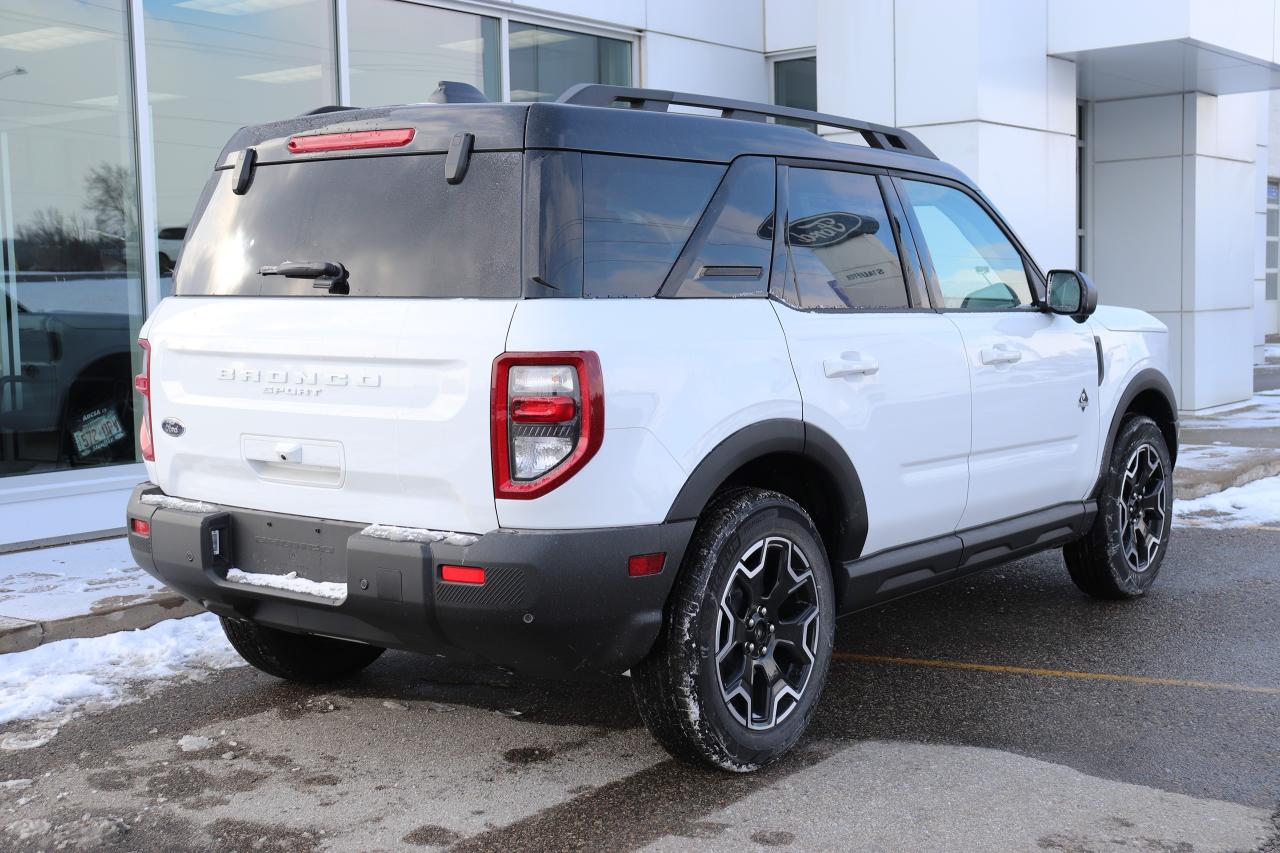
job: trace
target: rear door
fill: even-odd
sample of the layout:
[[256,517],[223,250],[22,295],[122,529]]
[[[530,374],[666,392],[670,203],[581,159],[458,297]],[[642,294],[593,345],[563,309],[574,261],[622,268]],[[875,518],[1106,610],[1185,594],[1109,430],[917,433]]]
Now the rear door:
[[[354,521],[483,533],[496,526],[489,445],[490,378],[494,359],[502,350],[519,289],[521,153],[475,153],[463,183],[445,181],[443,154],[352,157],[257,165],[246,193],[234,193],[232,169],[216,172],[176,272],[176,296],[164,301],[143,332],[150,343],[155,482],[171,495],[276,512]],[[262,274],[264,268],[286,263],[343,265],[347,295],[313,278]]]
[[1084,498],[1095,481],[1099,426],[1097,354],[1090,326],[1038,308],[1034,267],[1009,234],[977,198],[956,184],[903,178],[897,183],[921,240],[927,275],[940,311],[963,335],[973,392],[973,443],[970,459],[969,497],[960,528],[969,528]]
[[970,439],[969,379],[961,336],[955,325],[931,310],[911,251],[901,252],[894,234],[900,230],[895,198],[884,196],[880,175],[859,171],[843,171],[792,164],[779,169],[780,258],[774,262],[776,310],[784,330],[802,396],[804,421],[830,434],[844,447],[859,474],[866,498],[869,526],[864,555],[954,532],[964,509]]

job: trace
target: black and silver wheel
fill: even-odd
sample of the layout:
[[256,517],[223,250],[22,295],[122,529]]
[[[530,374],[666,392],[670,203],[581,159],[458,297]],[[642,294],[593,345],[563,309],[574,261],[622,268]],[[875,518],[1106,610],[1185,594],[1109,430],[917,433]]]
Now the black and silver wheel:
[[709,507],[700,520],[670,600],[660,638],[647,659],[632,669],[633,683],[641,715],[657,739],[676,757],[740,772],[751,771],[781,756],[798,741],[809,721],[825,682],[834,632],[834,599],[830,572],[819,535],[804,510],[784,495],[757,489],[742,489],[724,494]]
[[1081,590],[1095,597],[1109,599],[1131,598],[1143,594],[1154,581],[1167,548],[1172,522],[1172,463],[1164,435],[1152,420],[1138,415],[1125,421],[1116,440],[1102,486],[1098,515],[1085,537],[1064,547],[1064,557],[1073,580]]

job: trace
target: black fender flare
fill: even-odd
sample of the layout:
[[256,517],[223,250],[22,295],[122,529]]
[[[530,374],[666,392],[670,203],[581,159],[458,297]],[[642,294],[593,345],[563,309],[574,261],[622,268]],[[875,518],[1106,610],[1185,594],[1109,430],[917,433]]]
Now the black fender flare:
[[666,521],[671,522],[697,518],[720,486],[735,472],[752,461],[772,454],[787,453],[803,457],[829,474],[842,506],[836,541],[825,543],[830,552],[842,561],[856,559],[861,553],[868,531],[867,505],[861,481],[850,458],[838,441],[823,430],[798,419],[778,418],[758,422],[742,428],[726,437],[701,460],[686,480],[667,513]]
[[1177,450],[1177,431],[1178,411],[1175,394],[1167,378],[1156,368],[1145,368],[1134,375],[1118,398],[1104,442],[1097,482],[1092,493],[1095,498],[1099,495],[1119,431],[1130,406],[1139,395],[1147,391],[1155,391],[1165,400],[1172,420],[1172,440],[1169,444],[1170,455],[1176,462]]

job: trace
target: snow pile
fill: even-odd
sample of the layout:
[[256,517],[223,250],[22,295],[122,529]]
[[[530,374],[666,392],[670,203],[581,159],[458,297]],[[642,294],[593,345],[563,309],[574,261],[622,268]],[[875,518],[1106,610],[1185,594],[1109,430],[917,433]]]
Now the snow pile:
[[179,498],[156,493],[149,493],[141,496],[140,501],[144,504],[156,506],[160,508],[197,513],[206,513],[218,511],[218,507],[209,503]]
[[440,542],[451,545],[466,546],[476,543],[479,537],[469,534],[420,528],[414,528],[377,524],[372,524],[361,531],[361,535],[398,542],[416,542],[426,544]]
[[347,584],[335,582],[318,582],[298,577],[296,570],[285,574],[248,573],[233,567],[227,573],[226,578],[229,582],[306,594],[341,602],[347,597]]
[[[31,650],[0,655],[0,725],[19,719],[66,719],[89,706],[108,707],[139,701],[157,688],[156,680],[180,677],[196,681],[208,672],[244,664],[226,640],[217,618],[208,613],[188,618],[164,621],[144,630],[120,632],[96,638],[67,640],[47,644]],[[25,748],[36,745],[29,736],[14,734],[5,738],[7,748]],[[46,742],[53,736],[46,731],[37,733]]]
[[1280,525],[1280,477],[1270,477],[1191,500],[1175,500],[1174,509],[1176,523],[1186,526],[1206,527],[1219,529],[1237,527]]

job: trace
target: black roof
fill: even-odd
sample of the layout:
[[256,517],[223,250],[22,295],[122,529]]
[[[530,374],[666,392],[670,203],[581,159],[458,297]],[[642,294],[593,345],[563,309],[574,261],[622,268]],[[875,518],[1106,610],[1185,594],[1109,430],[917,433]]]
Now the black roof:
[[[572,88],[560,101],[528,104],[457,103],[333,109],[239,130],[224,148],[217,165],[222,169],[232,165],[243,148],[255,147],[258,164],[301,160],[332,155],[289,154],[286,147],[291,136],[413,126],[417,134],[408,146],[382,151],[370,149],[359,152],[364,156],[446,152],[455,134],[466,131],[475,135],[474,151],[557,149],[724,163],[746,154],[826,160],[933,174],[971,183],[959,170],[939,160],[911,134],[895,128],[777,106],[651,90],[591,85]],[[766,121],[765,116],[799,118],[848,129],[870,142],[865,146],[831,141],[805,129]],[[721,110],[720,116],[665,111],[668,105],[688,105]]]

